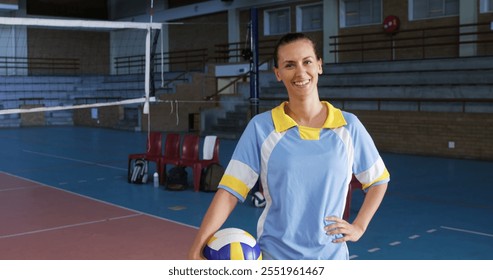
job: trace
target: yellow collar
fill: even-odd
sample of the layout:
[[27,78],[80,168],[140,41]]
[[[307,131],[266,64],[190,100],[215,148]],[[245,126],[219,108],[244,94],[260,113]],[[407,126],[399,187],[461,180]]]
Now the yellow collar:
[[[272,109],[272,116],[275,128],[277,132],[282,132],[287,130],[293,127],[298,125],[290,116],[286,114],[284,108],[287,102],[283,102],[278,106]],[[328,109],[328,115],[322,127],[322,128],[326,128],[331,129],[343,126],[347,124],[340,109],[333,107],[329,102],[323,101],[321,103],[326,105]]]

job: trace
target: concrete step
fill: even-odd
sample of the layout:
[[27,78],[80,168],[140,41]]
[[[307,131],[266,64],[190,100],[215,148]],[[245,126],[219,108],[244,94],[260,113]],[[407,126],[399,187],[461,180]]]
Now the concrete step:
[[[321,98],[340,97],[355,98],[359,97],[362,98],[370,97],[375,98],[468,98],[472,99],[485,98],[491,98],[493,95],[493,87],[490,85],[388,85],[384,86],[380,85],[371,86],[361,85],[348,86],[344,87],[336,86],[326,86],[319,87],[319,94]],[[261,98],[270,98],[287,99],[287,95],[284,88],[279,88],[263,88],[261,92]]]
[[325,75],[320,76],[319,81],[319,86],[341,86],[341,87],[362,85],[367,86],[374,86],[381,85],[381,86],[406,85],[416,86],[427,85],[493,85],[493,70],[473,71],[459,70],[461,71],[418,72],[377,73],[353,74]]
[[351,73],[355,74],[362,73],[375,73],[392,72],[390,73],[403,72],[440,71],[459,70],[489,70],[493,69],[493,56],[488,56],[486,57],[470,57],[447,59],[406,60],[394,61],[376,62],[354,63],[323,64],[324,73],[329,74],[346,74]]
[[5,128],[21,127],[20,126],[21,121],[20,118],[0,118],[0,127]]

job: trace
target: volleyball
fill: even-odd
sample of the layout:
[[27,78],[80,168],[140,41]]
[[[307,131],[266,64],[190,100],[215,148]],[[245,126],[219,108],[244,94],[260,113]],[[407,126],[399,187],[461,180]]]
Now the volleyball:
[[265,207],[266,203],[266,202],[265,198],[261,192],[257,191],[252,196],[252,202],[255,207]]
[[226,228],[216,232],[210,239],[203,250],[204,257],[208,260],[262,260],[262,254],[259,246],[253,236],[244,230],[236,228]]

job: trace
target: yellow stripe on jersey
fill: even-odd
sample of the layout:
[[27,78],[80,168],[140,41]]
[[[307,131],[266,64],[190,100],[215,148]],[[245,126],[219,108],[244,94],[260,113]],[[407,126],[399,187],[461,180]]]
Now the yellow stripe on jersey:
[[319,128],[314,128],[303,126],[298,126],[301,139],[308,140],[318,140],[320,139],[320,135],[321,129]]
[[233,190],[239,194],[244,198],[246,198],[250,190],[250,189],[245,183],[233,176],[226,174],[222,177],[222,178],[219,184],[227,187]]
[[[287,102],[283,102],[278,106],[274,108],[271,112],[275,128],[277,132],[282,132],[287,130],[292,127],[296,126],[300,127],[294,120],[285,113],[284,107],[286,106]],[[327,106],[328,110],[328,114],[322,128],[327,128],[331,129],[343,126],[347,124],[346,120],[344,118],[341,110],[334,107],[329,102],[323,101],[322,102],[323,105]],[[314,132],[303,132],[307,138],[301,138],[304,139],[308,139],[313,140]],[[302,129],[300,129],[300,134],[302,134]],[[316,139],[320,138],[318,135]]]
[[385,180],[391,177],[387,169],[385,167],[385,169],[381,176],[380,176],[376,179],[370,183],[366,184],[362,184],[362,189],[364,190],[366,189],[375,183],[381,181]]

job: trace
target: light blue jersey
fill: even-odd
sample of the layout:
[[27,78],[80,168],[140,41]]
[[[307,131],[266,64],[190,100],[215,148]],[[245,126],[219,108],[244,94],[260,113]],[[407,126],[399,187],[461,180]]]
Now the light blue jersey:
[[328,224],[325,218],[329,216],[342,217],[349,185],[353,173],[363,185],[363,189],[388,182],[390,176],[370,136],[359,120],[354,115],[335,108],[328,102],[322,102],[328,109],[328,116],[322,129],[300,126],[284,112],[285,102],[270,111],[257,115],[251,120],[240,139],[226,170],[219,187],[228,191],[237,197],[240,201],[244,201],[260,176],[266,202],[266,206],[258,222],[257,234],[260,247],[266,254],[276,259],[348,259],[348,251],[345,243],[333,243],[332,241],[340,236],[327,235],[324,228]]

